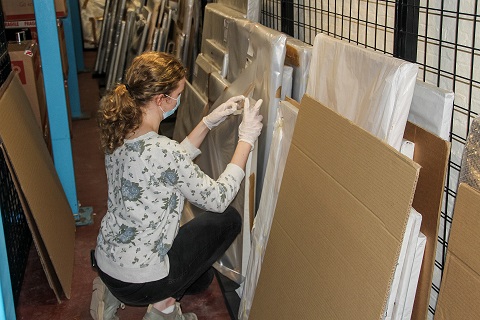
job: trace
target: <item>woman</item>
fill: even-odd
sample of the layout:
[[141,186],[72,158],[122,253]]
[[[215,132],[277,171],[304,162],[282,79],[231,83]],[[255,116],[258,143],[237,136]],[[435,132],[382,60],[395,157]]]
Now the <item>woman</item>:
[[[185,85],[185,69],[177,59],[165,53],[147,52],[135,58],[126,73],[125,84],[119,84],[101,99],[98,120],[101,131],[101,142],[105,152],[105,161],[108,183],[108,210],[102,221],[95,252],[99,275],[94,281],[91,309],[93,319],[117,319],[115,314],[121,302],[131,305],[150,305],[143,319],[198,319],[193,313],[182,314],[178,301],[185,294],[195,294],[207,288],[214,276],[211,266],[227,249],[241,230],[241,219],[237,211],[228,206],[239,190],[248,156],[262,128],[262,117],[259,113],[261,99],[252,108],[243,96],[233,97],[202,119],[181,144],[158,134],[160,122],[172,114],[180,104],[180,97]],[[216,181],[204,174],[192,160],[200,153],[199,148],[207,133],[238,109],[240,101],[244,101],[243,119],[239,127],[239,140],[230,163]],[[181,227],[179,225],[185,199],[206,211]]]

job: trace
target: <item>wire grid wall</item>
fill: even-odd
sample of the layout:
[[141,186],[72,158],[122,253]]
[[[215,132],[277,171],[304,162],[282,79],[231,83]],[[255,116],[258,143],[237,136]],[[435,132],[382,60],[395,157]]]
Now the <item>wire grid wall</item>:
[[5,235],[5,239],[12,289],[14,304],[17,305],[19,297],[28,258],[29,252],[32,242],[32,238],[19,196],[16,190],[14,181],[10,173],[4,153],[0,146],[0,208],[1,214],[0,221],[3,225]]
[[479,21],[479,0],[448,1],[438,0],[399,0],[395,1],[369,0],[294,0],[288,1],[264,0],[262,4],[261,23],[269,27],[286,33],[312,45],[316,34],[322,33],[403,59],[415,62],[419,65],[419,79],[447,90],[453,91],[455,95],[450,134],[451,150],[444,193],[433,282],[429,310],[429,318],[433,318],[446,256],[446,252],[458,182],[462,155],[472,119],[480,114],[480,64],[479,60],[480,36],[476,32]]

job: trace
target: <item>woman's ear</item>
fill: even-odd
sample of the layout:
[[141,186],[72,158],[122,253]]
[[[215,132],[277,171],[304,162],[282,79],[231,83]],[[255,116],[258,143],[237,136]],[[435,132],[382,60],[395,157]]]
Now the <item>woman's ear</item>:
[[159,94],[157,95],[156,95],[154,99],[156,104],[159,105],[160,105],[165,98],[165,95],[163,94]]

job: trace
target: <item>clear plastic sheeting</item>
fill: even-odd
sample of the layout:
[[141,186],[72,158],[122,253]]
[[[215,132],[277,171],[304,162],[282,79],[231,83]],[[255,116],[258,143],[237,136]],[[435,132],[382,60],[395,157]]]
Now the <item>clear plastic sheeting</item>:
[[208,98],[209,102],[215,102],[220,96],[230,85],[230,83],[225,79],[217,72],[214,72],[210,74],[208,84]]
[[291,66],[293,69],[293,75],[292,92],[291,97],[299,103],[306,91],[311,58],[312,54],[313,46],[312,46],[292,37],[287,37],[286,46],[287,46],[286,51],[285,64]]
[[465,147],[463,152],[462,159],[460,174],[459,179],[459,185],[463,182],[480,191],[480,158],[479,154],[480,150],[480,117],[477,117],[472,121],[469,133]]
[[260,17],[260,0],[217,0],[214,2],[219,3],[239,11],[245,14],[248,19],[255,22],[258,22]]
[[222,76],[226,77],[227,68],[228,64],[228,54],[226,48],[217,41],[213,39],[206,39],[203,48],[205,56],[211,59],[215,67],[219,69]]
[[205,44],[207,39],[211,39],[219,43],[221,46],[226,47],[227,41],[227,31],[231,22],[237,19],[244,19],[245,15],[238,11],[227,7],[221,4],[215,3],[210,3],[205,6],[204,16],[204,20],[202,32],[202,37],[201,52],[205,53],[209,51],[205,49]]
[[452,116],[454,97],[454,93],[440,88],[436,86],[417,80],[415,86],[411,105],[408,117],[409,121],[433,133],[443,139],[448,141]]
[[281,100],[285,100],[286,96],[290,97],[292,96],[293,68],[290,66],[284,65],[283,73],[282,78],[281,97],[280,98]]
[[[175,126],[173,135],[173,139],[180,142],[189,134],[208,112],[208,102],[188,81],[185,84],[185,88],[180,101],[180,105],[177,112]],[[193,216],[190,216],[188,220]]]
[[315,98],[319,102],[337,112],[398,150],[400,149],[412,98],[418,70],[418,65],[395,58],[322,34],[318,34],[315,38],[307,88],[307,93]]
[[244,65],[256,64],[254,79],[253,83],[254,87],[253,97],[255,100],[264,99],[260,112],[263,116],[263,127],[262,132],[258,139],[259,148],[257,174],[257,208],[260,198],[266,166],[272,138],[274,124],[276,117],[276,113],[280,99],[283,71],[286,52],[286,35],[257,23],[245,23],[245,21],[236,20],[228,27],[228,38],[238,40],[228,46],[229,56],[229,67],[227,78],[230,81],[234,81],[234,77],[229,77],[234,74],[242,76]]
[[197,57],[194,67],[192,77],[192,83],[193,87],[197,89],[205,98],[208,98],[208,87],[210,74],[215,71],[219,71],[212,62],[212,61],[207,58],[204,54],[200,53]]
[[[222,258],[217,261],[216,267],[223,274],[239,284],[242,280],[242,256],[246,251],[248,256],[250,245],[250,217],[254,213],[249,211],[254,200],[249,197],[250,191],[256,184],[250,185],[250,176],[255,176],[256,166],[256,147],[247,164],[246,175],[237,195],[231,204],[243,217],[244,225],[242,232],[233,243]],[[238,142],[238,128],[242,119],[242,115],[234,115],[229,117],[220,125],[211,130],[200,147],[202,154],[195,159],[195,163],[207,174],[216,180],[230,161],[232,157]],[[182,100],[178,113],[173,138],[179,142],[189,134],[192,129],[201,121],[202,117],[210,112],[231,97],[245,93],[251,85],[254,74],[251,69],[245,71],[239,79],[225,90],[215,102],[210,106],[194,88],[188,84],[185,89],[186,98]],[[184,209],[182,221],[187,221],[203,211],[187,202]],[[203,108],[199,109],[200,103],[205,103]]]
[[262,196],[257,214],[255,218],[252,233],[252,241],[246,274],[246,278],[240,289],[242,290],[238,318],[240,320],[248,319],[262,263],[266,248],[280,188],[286,161],[292,138],[297,115],[299,109],[287,101],[281,101],[277,112],[270,152],[268,158],[268,164],[266,169],[265,180],[262,191]]

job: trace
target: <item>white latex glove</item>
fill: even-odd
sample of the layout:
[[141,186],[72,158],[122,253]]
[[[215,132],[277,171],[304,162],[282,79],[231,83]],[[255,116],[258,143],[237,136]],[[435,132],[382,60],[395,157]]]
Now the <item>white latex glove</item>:
[[209,114],[202,119],[205,124],[210,130],[217,126],[221,123],[230,115],[240,108],[238,102],[242,101],[246,98],[242,95],[240,95],[231,98],[222,104],[220,105]]
[[249,143],[254,149],[254,144],[261,132],[263,126],[262,122],[263,116],[259,114],[259,110],[261,105],[264,101],[262,99],[258,100],[254,106],[250,107],[249,99],[246,97],[244,104],[243,115],[243,119],[239,127],[239,141],[243,141]]

